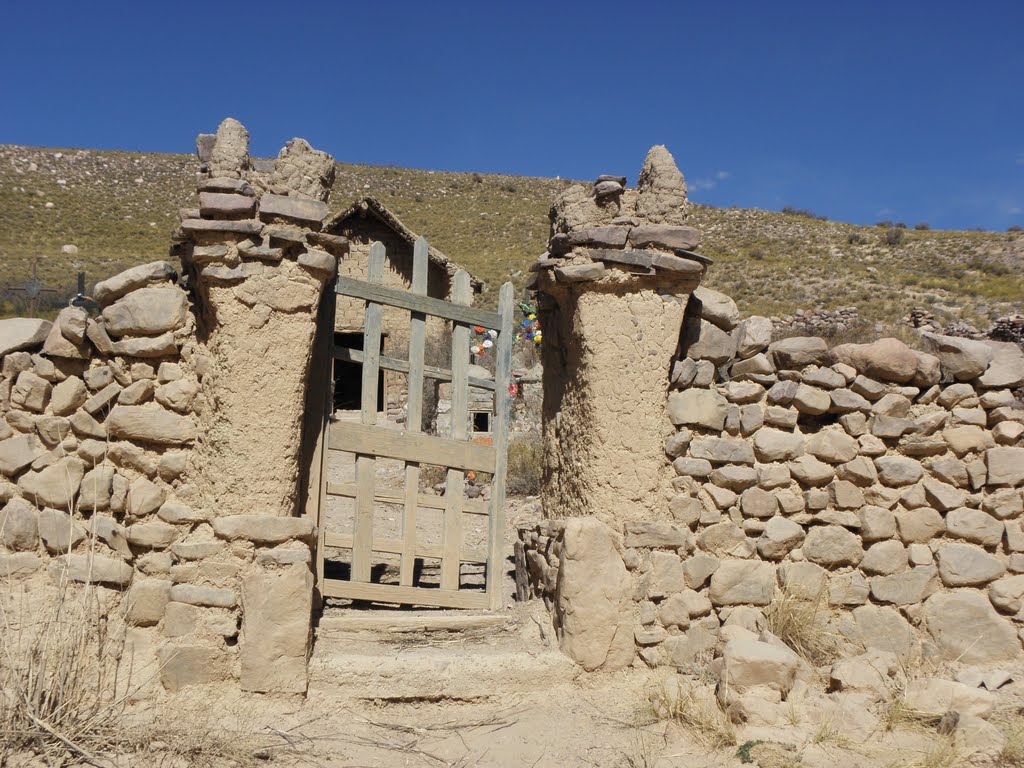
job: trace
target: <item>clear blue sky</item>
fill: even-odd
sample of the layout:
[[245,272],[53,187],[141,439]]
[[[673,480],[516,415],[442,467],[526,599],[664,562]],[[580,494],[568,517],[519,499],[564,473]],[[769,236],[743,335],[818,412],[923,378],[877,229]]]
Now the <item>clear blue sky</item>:
[[299,134],[343,161],[589,179],[602,172],[635,176],[648,146],[667,144],[690,183],[692,199],[711,204],[778,209],[787,204],[859,224],[891,219],[948,228],[1003,229],[1024,219],[1024,1],[792,2],[463,2],[165,2],[35,2],[12,0],[3,9],[0,143],[187,152],[197,131],[212,131],[223,116],[238,117],[251,131],[254,154],[273,155],[286,139]]

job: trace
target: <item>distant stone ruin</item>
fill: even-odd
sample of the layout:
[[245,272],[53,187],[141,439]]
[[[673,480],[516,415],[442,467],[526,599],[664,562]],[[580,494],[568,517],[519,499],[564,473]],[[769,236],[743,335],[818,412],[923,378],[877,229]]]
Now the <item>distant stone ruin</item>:
[[314,525],[303,512],[303,423],[324,399],[306,396],[320,296],[348,245],[345,239],[320,232],[334,170],[333,159],[297,138],[283,147],[269,175],[251,171],[246,129],[228,118],[213,136],[200,136],[199,208],[185,211],[171,251],[180,257],[181,268],[162,261],[136,267],[97,284],[93,298],[101,311],[95,318],[80,306],[62,309],[55,322],[25,319],[0,320],[0,541],[0,575],[27,580],[49,576],[126,589],[129,646],[140,679],[154,677],[169,691],[195,684],[234,679],[249,691],[304,692],[312,610]]
[[[766,613],[781,596],[821,605],[841,617],[837,629],[852,653],[883,653],[885,667],[920,656],[983,663],[1017,657],[1024,637],[1024,406],[1012,393],[1024,384],[1024,356],[1019,345],[923,333],[923,353],[895,339],[830,347],[819,337],[795,337],[772,342],[773,322],[764,316],[743,319],[729,297],[698,286],[706,262],[692,253],[700,234],[686,226],[685,186],[662,147],[649,154],[636,190],[623,189],[622,180],[603,176],[592,188],[572,187],[554,204],[550,250],[534,265],[545,332],[545,478],[542,500],[548,521],[521,530],[516,552],[519,598],[542,597],[550,609],[562,649],[585,668],[611,670],[637,663],[686,669],[698,663],[718,674],[729,705],[743,696],[743,665],[769,664],[779,653],[777,638],[766,634]],[[786,648],[793,670],[802,663]]]

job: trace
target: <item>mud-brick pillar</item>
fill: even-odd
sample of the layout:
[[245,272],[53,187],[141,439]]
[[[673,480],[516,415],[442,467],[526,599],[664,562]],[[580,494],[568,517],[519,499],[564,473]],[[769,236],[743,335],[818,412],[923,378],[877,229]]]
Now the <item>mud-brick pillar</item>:
[[594,516],[621,533],[624,523],[637,520],[670,519],[671,475],[662,446],[672,429],[665,402],[689,294],[700,284],[707,260],[691,252],[700,240],[698,231],[682,223],[686,213],[685,185],[668,152],[658,146],[647,157],[637,190],[624,189],[623,178],[600,177],[589,190],[578,185],[564,191],[552,210],[552,234],[548,251],[534,266],[543,339],[544,392],[543,415],[544,464],[542,500],[546,517]]
[[304,692],[314,580],[312,567],[313,521],[302,515],[303,429],[321,298],[347,249],[347,240],[320,232],[334,175],[334,159],[296,138],[281,150],[270,173],[259,173],[249,163],[247,131],[230,118],[221,123],[198,181],[198,210],[184,211],[177,247],[196,305],[198,342],[194,351],[210,406],[201,414],[200,437],[190,459],[189,476],[196,498],[209,513],[212,535],[225,542],[232,553],[243,620],[240,641],[240,684],[248,691]]

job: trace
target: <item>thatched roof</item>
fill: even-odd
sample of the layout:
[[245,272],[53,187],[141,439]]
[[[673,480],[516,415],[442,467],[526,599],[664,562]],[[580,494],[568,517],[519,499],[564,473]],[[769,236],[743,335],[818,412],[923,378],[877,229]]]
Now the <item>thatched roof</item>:
[[[368,196],[355,202],[348,208],[328,219],[323,226],[325,233],[338,234],[347,220],[372,215],[396,233],[411,246],[419,236],[402,223],[395,214],[376,198]],[[428,253],[430,262],[443,269],[451,278],[462,267],[433,246],[428,244]],[[470,274],[471,284],[475,293],[481,293],[486,286],[484,282]]]

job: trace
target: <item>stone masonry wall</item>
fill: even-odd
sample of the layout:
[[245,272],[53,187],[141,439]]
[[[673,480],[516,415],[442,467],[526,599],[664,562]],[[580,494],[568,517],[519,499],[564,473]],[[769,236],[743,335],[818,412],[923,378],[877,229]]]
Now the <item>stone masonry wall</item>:
[[185,211],[171,251],[181,257],[181,273],[165,261],[135,267],[95,286],[95,310],[69,306],[53,322],[26,319],[0,320],[0,576],[31,586],[36,579],[87,581],[120,592],[137,669],[157,676],[168,691],[200,683],[236,680],[248,691],[304,692],[313,592],[311,557],[314,523],[299,515],[300,441],[317,307],[322,290],[345,250],[345,240],[319,234],[334,160],[295,139],[282,150],[268,178],[250,173],[245,128],[229,118],[213,137],[200,140],[199,209]]
[[667,408],[674,429],[664,444],[664,461],[675,473],[668,518],[653,509],[647,519],[627,519],[621,532],[593,518],[550,520],[521,532],[517,553],[520,598],[543,597],[548,604],[564,650],[588,669],[621,667],[635,661],[680,668],[712,658],[732,625],[758,633],[765,625],[764,611],[780,595],[816,601],[835,613],[837,630],[854,645],[905,656],[924,656],[982,663],[1017,656],[1024,636],[1024,406],[1019,397],[1024,381],[1024,355],[1018,345],[922,334],[922,343],[931,353],[915,351],[895,339],[829,348],[822,339],[806,337],[771,342],[771,322],[755,316],[740,322],[734,302],[720,294],[700,288],[693,295],[681,354],[668,377]]

